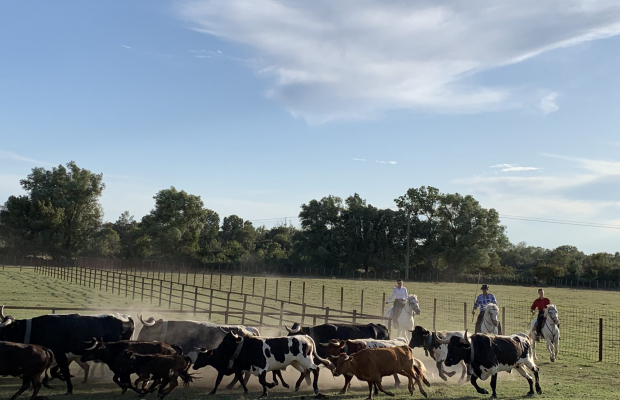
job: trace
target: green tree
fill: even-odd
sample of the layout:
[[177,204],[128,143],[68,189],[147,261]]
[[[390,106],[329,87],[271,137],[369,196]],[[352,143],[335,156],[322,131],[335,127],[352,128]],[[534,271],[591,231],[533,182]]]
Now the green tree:
[[139,259],[148,257],[151,253],[151,239],[146,231],[140,225],[128,211],[125,211],[112,226],[119,236],[120,242],[120,250],[119,252],[122,257],[128,259]]
[[27,178],[20,181],[22,188],[27,192],[26,196],[10,196],[0,211],[0,226],[4,237],[15,248],[25,252],[48,255],[54,258],[75,256],[80,254],[101,226],[102,212],[99,199],[105,187],[102,181],[102,174],[95,174],[88,170],[79,168],[72,160],[65,166],[60,165],[49,170],[40,167],[34,168]]
[[255,247],[256,231],[253,225],[250,221],[245,221],[237,215],[231,215],[224,218],[220,234],[222,244],[226,246],[229,242],[234,241],[241,245],[246,251],[253,251]]

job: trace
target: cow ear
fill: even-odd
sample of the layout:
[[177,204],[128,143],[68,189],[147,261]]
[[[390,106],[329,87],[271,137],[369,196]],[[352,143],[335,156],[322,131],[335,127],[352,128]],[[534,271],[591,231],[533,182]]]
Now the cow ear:
[[345,347],[347,342],[346,341],[342,341],[339,346],[341,349]]

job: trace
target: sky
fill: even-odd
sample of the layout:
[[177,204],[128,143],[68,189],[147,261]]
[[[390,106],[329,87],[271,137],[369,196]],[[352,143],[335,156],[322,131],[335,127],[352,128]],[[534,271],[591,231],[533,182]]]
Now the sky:
[[[23,193],[19,183],[35,166],[50,168],[73,160],[81,167],[103,175],[106,188],[101,199],[107,221],[114,221],[126,209],[138,220],[154,207],[153,195],[170,186],[201,196],[206,206],[223,217],[234,213],[261,226],[294,221],[303,203],[329,195],[344,197],[357,193],[378,208],[395,208],[394,200],[412,187],[435,186],[443,192],[473,195],[484,207],[497,209],[511,241],[549,248],[570,244],[587,253],[620,251],[620,22],[620,2],[591,0],[421,1],[340,0],[287,1],[279,0],[134,1],[110,0],[103,2],[26,0],[0,3],[0,201]],[[537,222],[533,219],[557,220],[565,223]],[[570,221],[600,226],[576,225]]]

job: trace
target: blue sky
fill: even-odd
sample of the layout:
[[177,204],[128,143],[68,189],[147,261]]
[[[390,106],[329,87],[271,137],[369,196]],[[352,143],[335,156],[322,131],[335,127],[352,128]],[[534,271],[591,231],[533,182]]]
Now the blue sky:
[[[139,218],[150,211],[156,191],[173,186],[201,196],[206,206],[223,216],[235,213],[251,221],[296,216],[302,203],[331,194],[345,197],[356,192],[377,207],[394,207],[393,200],[410,188],[429,184],[445,192],[472,194],[486,207],[496,208],[500,214],[604,224],[620,226],[620,30],[619,2],[563,0],[545,2],[521,1],[386,2],[365,0],[311,2],[216,0],[212,1],[0,2],[0,200],[22,193],[18,182],[35,166],[49,167],[75,159],[79,166],[103,173],[107,187],[102,200],[106,220],[114,220],[126,209]],[[620,251],[620,230],[522,221],[503,218],[511,241],[552,248],[569,243],[587,252]]]

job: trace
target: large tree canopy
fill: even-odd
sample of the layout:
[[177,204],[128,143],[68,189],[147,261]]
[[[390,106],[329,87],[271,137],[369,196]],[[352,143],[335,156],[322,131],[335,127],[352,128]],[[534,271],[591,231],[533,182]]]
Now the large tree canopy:
[[72,160],[65,166],[60,165],[49,170],[42,168],[34,168],[28,176],[20,182],[27,195],[23,196],[11,196],[0,210],[0,224],[4,238],[18,248],[37,254],[44,254],[55,258],[75,256],[81,252],[102,223],[102,210],[98,200],[106,186],[102,183],[102,174],[95,174],[88,170],[79,168]]

